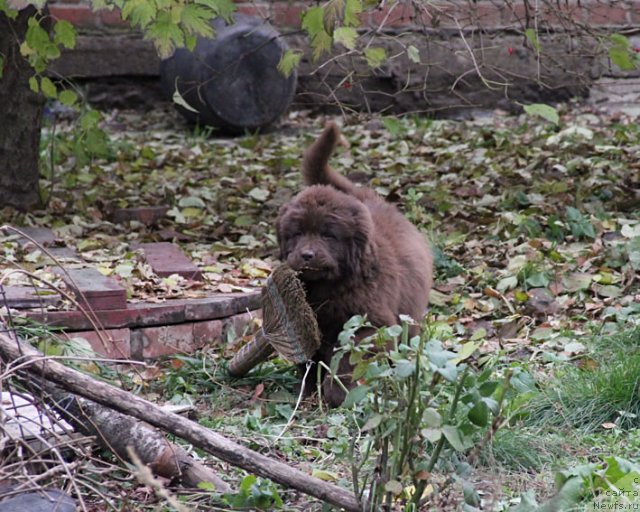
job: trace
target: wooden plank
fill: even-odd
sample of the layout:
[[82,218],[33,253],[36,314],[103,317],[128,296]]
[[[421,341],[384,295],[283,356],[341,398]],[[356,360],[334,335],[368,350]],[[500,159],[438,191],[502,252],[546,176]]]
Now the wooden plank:
[[173,274],[177,274],[187,279],[198,280],[202,280],[202,273],[198,268],[182,251],[178,246],[169,242],[158,242],[154,243],[146,243],[140,245],[144,252],[147,261],[158,276],[163,277],[167,277]]
[[97,270],[93,268],[84,268],[80,269],[70,269],[66,272],[60,274],[67,285],[76,294],[76,300],[83,306],[96,311],[107,310],[122,309],[126,308],[127,299],[126,294],[126,290],[116,281],[112,278],[103,275]]

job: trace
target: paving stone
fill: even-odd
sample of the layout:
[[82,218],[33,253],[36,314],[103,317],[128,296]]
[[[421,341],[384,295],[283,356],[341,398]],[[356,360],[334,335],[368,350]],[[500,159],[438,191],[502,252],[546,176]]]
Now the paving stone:
[[[61,299],[60,295],[48,289],[38,289],[33,287],[21,286],[8,286],[4,288],[6,301],[9,306],[16,309],[25,308],[43,308],[49,306],[54,306],[60,303]],[[0,306],[5,305],[2,301],[2,295],[0,295]]]
[[126,308],[127,299],[126,295],[126,291],[116,280],[103,275],[94,268],[85,268],[81,269],[69,269],[67,272],[61,273],[62,278],[74,293],[79,304],[95,311],[122,309]]
[[127,328],[123,329],[111,329],[100,331],[100,334],[94,330],[92,331],[65,332],[64,336],[69,339],[77,337],[86,339],[90,344],[94,351],[106,358],[115,359],[131,359],[131,331]]
[[144,251],[146,259],[156,274],[161,277],[167,277],[173,274],[178,274],[187,279],[202,280],[202,273],[194,263],[183,253],[179,247],[169,242],[158,242],[142,244],[140,246]]
[[185,309],[185,316],[186,320],[201,320],[228,317],[242,312],[258,310],[261,306],[260,301],[260,291],[240,295],[236,294],[222,294],[204,299],[193,299],[186,302]]
[[[55,244],[56,236],[54,232],[49,228],[35,227],[16,227],[16,228],[42,246],[47,247]],[[18,242],[23,247],[33,243],[31,240],[22,236]]]
[[[162,303],[129,303],[126,309],[96,311],[96,315],[103,328],[140,327],[176,324],[188,321],[199,321],[219,319],[247,311],[253,311],[260,308],[260,291],[244,294],[224,294],[201,299],[183,299],[173,300]],[[69,330],[88,330],[94,328],[86,315],[81,311],[42,311],[28,312],[27,316],[45,325],[65,327]],[[185,314],[188,308],[189,315]]]
[[149,206],[143,207],[122,208],[115,211],[112,217],[113,222],[122,223],[134,220],[146,225],[150,225],[154,224],[165,217],[169,207],[167,206]]

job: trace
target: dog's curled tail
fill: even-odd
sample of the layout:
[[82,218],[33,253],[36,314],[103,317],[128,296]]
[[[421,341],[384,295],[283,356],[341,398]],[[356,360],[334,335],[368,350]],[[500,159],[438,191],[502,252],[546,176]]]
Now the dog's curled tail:
[[358,195],[358,188],[347,178],[339,174],[329,166],[328,162],[336,146],[342,137],[339,129],[335,122],[331,121],[326,124],[325,129],[315,142],[308,148],[304,155],[302,167],[304,180],[307,185],[329,185],[346,193]]

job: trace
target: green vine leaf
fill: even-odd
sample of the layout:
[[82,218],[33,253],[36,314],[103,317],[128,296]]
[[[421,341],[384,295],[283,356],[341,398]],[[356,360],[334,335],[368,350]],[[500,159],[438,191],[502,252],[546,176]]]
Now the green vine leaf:
[[206,37],[212,37],[214,34],[214,30],[209,21],[214,17],[215,13],[206,7],[192,4],[186,4],[182,10],[180,20],[184,29],[188,34]]
[[236,7],[233,0],[195,0],[195,3],[205,6],[212,10],[215,14],[224,18],[227,23],[234,21],[232,16],[235,11]]
[[322,54],[330,49],[332,41],[331,36],[326,32],[324,24],[324,10],[320,7],[314,7],[309,9],[303,14],[302,23],[302,27],[308,34],[310,39],[310,43],[313,50],[313,58],[318,59]]
[[47,77],[43,77],[40,82],[40,86],[41,90],[46,97],[54,99],[57,98],[57,89],[54,83]]
[[302,52],[297,51],[289,49],[283,53],[279,62],[277,66],[278,71],[284,76],[288,78],[291,75],[298,65],[300,61],[302,56]]
[[374,47],[365,49],[365,57],[369,66],[373,68],[379,67],[385,62],[387,57],[385,49],[380,47]]
[[634,70],[638,65],[639,60],[632,52],[631,44],[627,37],[620,34],[612,34],[609,38],[611,45],[608,51],[608,55],[612,62],[622,70],[627,71]]
[[334,32],[334,42],[341,44],[350,50],[354,49],[356,45],[356,40],[358,36],[356,29],[349,27],[338,27]]
[[360,0],[346,0],[345,10],[344,17],[344,25],[347,27],[357,27],[361,24],[360,15],[363,9],[362,4]]
[[538,36],[536,32],[533,28],[529,28],[525,31],[525,35],[534,48],[537,54],[538,53],[539,54],[541,50],[541,47]]
[[54,27],[54,31],[55,35],[54,42],[57,45],[61,45],[66,48],[70,49],[74,48],[76,44],[76,40],[77,32],[72,24],[65,20],[60,20],[55,23]]
[[156,18],[157,12],[156,6],[153,1],[145,0],[127,0],[123,5],[121,13],[124,20],[129,20],[132,25],[144,28],[148,26]]
[[167,58],[172,55],[176,47],[184,46],[185,39],[184,34],[180,27],[173,21],[171,12],[164,11],[159,13],[157,20],[147,27],[146,38],[151,39],[155,46],[157,51],[161,58]]

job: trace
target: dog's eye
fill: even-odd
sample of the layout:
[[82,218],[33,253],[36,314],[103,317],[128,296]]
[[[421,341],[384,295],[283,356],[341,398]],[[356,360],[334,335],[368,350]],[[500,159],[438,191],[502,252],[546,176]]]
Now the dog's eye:
[[329,232],[325,232],[321,234],[322,238],[324,238],[330,240],[335,240],[338,238],[333,233]]

